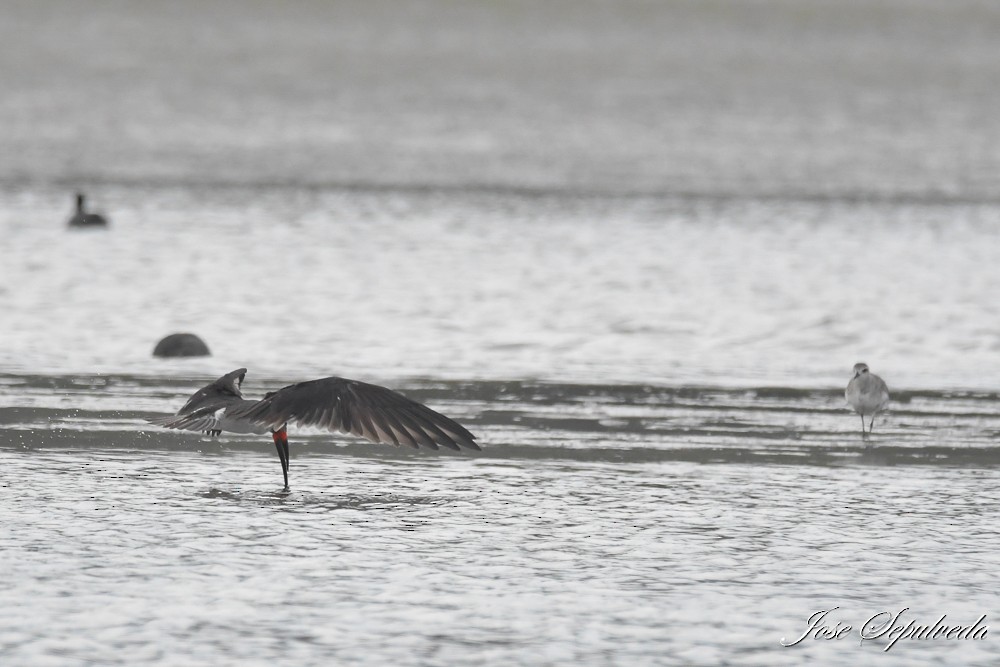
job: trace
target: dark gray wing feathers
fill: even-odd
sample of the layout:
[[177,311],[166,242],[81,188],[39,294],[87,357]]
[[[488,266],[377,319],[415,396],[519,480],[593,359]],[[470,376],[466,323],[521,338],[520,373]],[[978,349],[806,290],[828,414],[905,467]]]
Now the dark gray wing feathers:
[[193,394],[177,414],[188,414],[214,405],[216,409],[243,400],[240,387],[247,371],[247,368],[240,368],[221,377]]
[[205,431],[217,429],[219,424],[216,414],[219,407],[210,407],[187,413],[148,419],[147,422],[172,429],[195,431]]
[[226,414],[245,418],[256,424],[277,428],[291,420],[306,426],[313,426],[356,435],[374,442],[437,449],[441,446],[455,450],[465,448],[479,450],[473,434],[453,420],[425,406],[384,387],[336,377],[331,377],[287,386],[247,408],[230,409]]
[[379,443],[436,449],[443,447],[458,451],[463,448],[479,450],[473,434],[452,419],[385,387],[337,377],[332,377],[289,385],[256,402],[243,399],[240,388],[247,370],[241,367],[196,392],[174,416],[149,419],[151,423],[174,429],[205,431],[222,428],[238,432],[267,428],[275,430],[289,422],[352,434]]
[[220,421],[217,417],[219,410],[243,403],[249,403],[242,398],[240,387],[247,371],[247,368],[239,368],[221,377],[194,393],[175,415],[150,419],[146,421],[166,428],[197,431],[219,430]]

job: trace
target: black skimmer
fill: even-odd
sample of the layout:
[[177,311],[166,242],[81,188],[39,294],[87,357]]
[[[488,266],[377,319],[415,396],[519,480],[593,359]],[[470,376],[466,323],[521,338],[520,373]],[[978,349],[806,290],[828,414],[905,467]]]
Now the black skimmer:
[[194,393],[176,415],[150,419],[150,423],[173,429],[206,432],[214,436],[223,432],[262,434],[270,431],[280,459],[286,492],[288,487],[289,453],[287,427],[289,422],[357,435],[373,442],[418,447],[480,450],[472,433],[453,420],[388,388],[339,377],[331,377],[292,384],[270,393],[258,401],[244,399],[240,389],[248,369],[240,368],[225,375]]
[[106,227],[108,223],[104,217],[96,213],[87,213],[85,210],[85,196],[81,193],[77,193],[76,198],[76,211],[67,224],[71,227]]
[[871,417],[868,433],[872,431],[875,415],[888,404],[890,397],[886,383],[877,375],[871,373],[867,364],[860,362],[853,366],[854,375],[849,382],[845,391],[845,398],[852,408],[861,415],[863,438],[866,434],[865,429],[865,415],[870,413]]

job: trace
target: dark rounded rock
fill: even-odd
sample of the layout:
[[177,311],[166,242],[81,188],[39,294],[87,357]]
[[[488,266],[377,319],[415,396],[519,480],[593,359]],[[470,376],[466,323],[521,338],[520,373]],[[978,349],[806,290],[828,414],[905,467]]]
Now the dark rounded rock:
[[181,357],[210,356],[210,351],[206,344],[196,335],[189,333],[174,333],[160,340],[154,349],[153,356],[158,357]]

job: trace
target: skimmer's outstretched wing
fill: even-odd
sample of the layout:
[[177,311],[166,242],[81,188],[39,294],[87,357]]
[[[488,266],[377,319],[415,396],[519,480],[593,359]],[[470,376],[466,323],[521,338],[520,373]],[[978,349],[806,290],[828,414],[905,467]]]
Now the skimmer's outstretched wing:
[[256,403],[242,398],[241,385],[247,372],[247,368],[240,368],[221,377],[195,392],[175,415],[147,419],[151,423],[168,428],[195,431],[211,431],[222,430],[247,433],[264,433],[265,428],[235,421],[226,417],[227,410],[238,406],[249,407]]
[[385,387],[337,377],[331,377],[290,385],[268,395],[262,400],[247,407],[241,406],[227,410],[227,414],[261,426],[276,429],[289,422],[357,435],[373,442],[436,449],[440,446],[455,450],[464,448],[480,450],[472,433],[453,420],[421,404]]

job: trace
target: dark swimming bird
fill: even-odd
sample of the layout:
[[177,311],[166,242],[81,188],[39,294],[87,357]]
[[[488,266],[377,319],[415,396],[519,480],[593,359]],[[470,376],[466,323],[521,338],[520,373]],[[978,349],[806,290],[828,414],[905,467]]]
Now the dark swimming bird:
[[875,415],[887,405],[890,399],[886,383],[877,375],[870,373],[868,365],[860,361],[853,368],[854,375],[847,386],[845,393],[845,398],[852,408],[861,415],[863,437],[865,433],[865,423],[864,418],[867,413],[871,415],[868,433],[870,434],[873,427]]
[[388,388],[344,378],[331,377],[293,384],[267,394],[259,401],[244,399],[240,389],[248,369],[241,368],[225,375],[194,393],[176,415],[150,419],[150,423],[173,429],[207,432],[215,436],[224,431],[236,433],[271,433],[281,462],[286,492],[288,487],[289,454],[287,428],[289,422],[357,435],[373,442],[418,447],[480,450],[473,434],[453,420]]
[[84,210],[85,206],[85,196],[81,193],[77,193],[76,198],[76,211],[67,224],[71,227],[106,227],[108,223],[104,217],[96,213],[88,213]]

